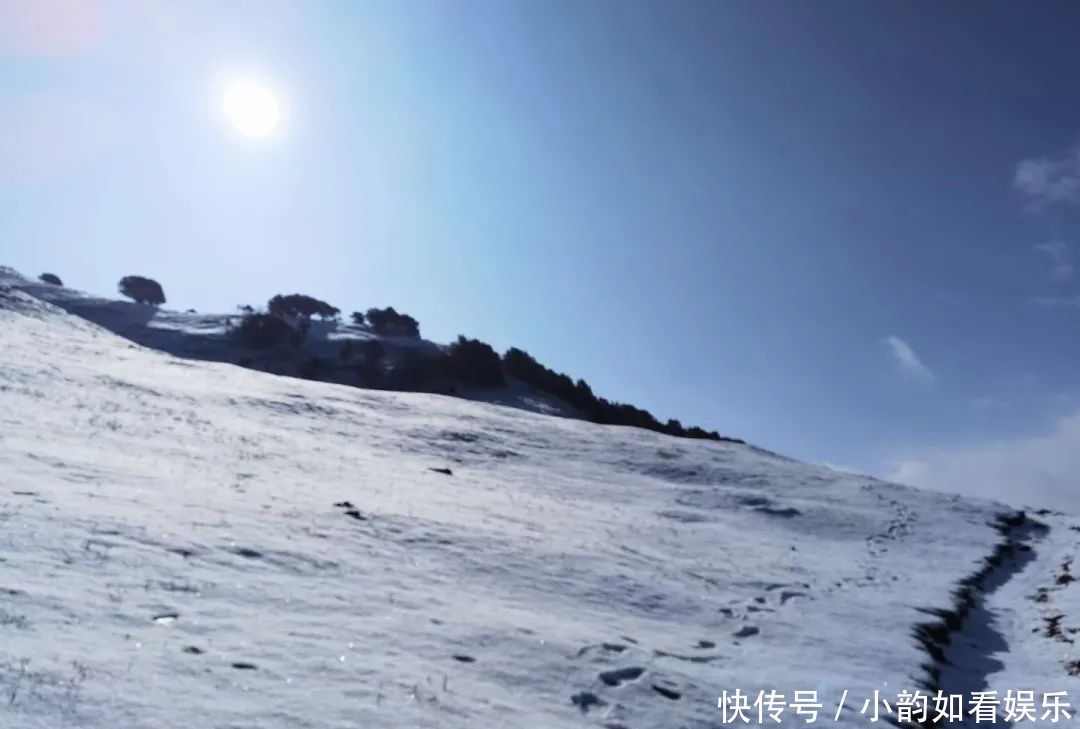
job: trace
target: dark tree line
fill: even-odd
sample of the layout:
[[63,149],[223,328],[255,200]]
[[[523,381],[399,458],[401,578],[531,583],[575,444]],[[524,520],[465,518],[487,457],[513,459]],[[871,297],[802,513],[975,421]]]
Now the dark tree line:
[[[413,316],[397,312],[392,306],[383,309],[371,308],[366,312],[366,321],[373,331],[384,336],[401,336],[415,338],[420,338],[419,323]],[[356,323],[363,324],[365,316],[359,312],[355,312],[352,317]]]
[[233,329],[233,334],[246,346],[257,349],[269,349],[283,345],[298,346],[302,341],[302,333],[277,316],[263,313],[251,313],[246,315],[241,319],[240,324]]
[[460,334],[458,338],[449,348],[448,357],[451,373],[458,382],[481,387],[500,387],[506,384],[501,361],[497,352],[488,344],[476,339],[469,339]]
[[455,394],[459,387],[499,388],[506,384],[500,357],[494,349],[479,340],[459,336],[445,351],[433,353],[409,348],[400,349],[394,365],[387,374],[383,384],[390,389],[422,391]]
[[503,355],[502,362],[508,374],[538,389],[556,396],[576,408],[590,421],[602,424],[633,426],[681,437],[742,442],[724,437],[715,431],[708,431],[696,426],[685,429],[677,419],[662,423],[646,410],[628,404],[613,402],[595,395],[589,385],[582,378],[575,381],[567,375],[547,368],[521,349],[511,348]]
[[314,315],[326,320],[334,319],[340,314],[340,310],[323,301],[307,295],[299,294],[279,295],[270,299],[267,305],[267,310],[269,314],[280,317],[295,317],[306,321]]
[[[742,442],[696,426],[686,428],[675,418],[662,423],[648,410],[598,397],[586,382],[547,368],[522,349],[512,348],[501,356],[487,343],[460,335],[445,351],[434,352],[406,347],[400,349],[388,367],[386,348],[377,340],[345,343],[336,363],[313,359],[305,363],[298,374],[313,379],[322,379],[336,368],[351,369],[360,383],[369,387],[454,394],[459,386],[493,388],[504,387],[509,375],[539,390],[559,398],[579,411],[583,417],[595,423],[638,427],[679,437]],[[284,345],[299,346],[310,318],[337,319],[340,310],[321,300],[302,294],[276,295],[269,301],[265,315],[244,307],[246,314],[235,333],[246,345],[257,348],[269,348]],[[414,318],[387,306],[350,314],[352,322],[383,336],[420,338],[419,322]],[[299,332],[283,320],[289,317],[299,318],[301,328]]]

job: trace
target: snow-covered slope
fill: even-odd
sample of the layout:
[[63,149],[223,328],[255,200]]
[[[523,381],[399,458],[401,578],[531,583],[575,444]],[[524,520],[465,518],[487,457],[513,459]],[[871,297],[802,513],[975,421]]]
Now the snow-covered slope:
[[[913,632],[931,610],[955,609],[954,587],[981,569],[1006,537],[993,521],[1005,507],[906,488],[791,461],[743,445],[676,439],[637,429],[604,426],[434,395],[378,392],[273,376],[225,364],[193,361],[146,349],[15,288],[0,286],[0,727],[184,728],[505,727],[716,727],[723,721],[716,699],[724,692],[816,690],[827,722],[847,691],[838,726],[864,725],[863,700],[925,685],[933,660]],[[1073,546],[1065,517],[1044,515],[1056,540],[1033,536],[1054,550],[1027,562],[999,558],[977,598],[987,622],[960,634],[981,655],[1006,634],[1012,649],[968,667],[967,683],[1068,677],[1057,637],[1028,631],[1044,605],[1024,595],[1018,575],[1041,581]],[[1066,583],[1047,600],[1073,601]]]

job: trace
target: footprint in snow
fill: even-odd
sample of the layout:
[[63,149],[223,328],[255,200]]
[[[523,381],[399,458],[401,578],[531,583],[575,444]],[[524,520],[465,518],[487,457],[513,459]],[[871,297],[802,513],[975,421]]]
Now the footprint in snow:
[[584,646],[574,655],[574,658],[579,658],[592,651],[597,649],[601,649],[606,652],[621,653],[627,650],[627,646],[617,643],[606,642],[599,644],[592,644]]
[[764,588],[768,593],[783,588],[792,588],[797,587],[806,590],[810,589],[810,584],[805,582],[787,583],[776,582],[774,583],[770,583]]
[[655,684],[650,687],[656,692],[670,700],[679,700],[681,697],[681,693],[669,688]]
[[177,621],[179,614],[174,612],[168,612],[162,613],[153,616],[152,620],[155,624],[162,625],[171,625]]
[[655,656],[674,659],[699,664],[706,664],[724,657],[720,655],[688,655],[669,652],[657,649],[653,651]]
[[629,667],[600,673],[599,677],[606,685],[615,687],[625,683],[635,681],[641,677],[644,673],[646,669],[639,667]]
[[571,696],[571,702],[580,709],[582,713],[586,713],[592,708],[606,706],[607,704],[594,693],[590,692],[581,692]]
[[759,634],[760,630],[757,626],[747,625],[741,628],[733,634],[733,637],[738,638],[744,638],[753,636]]
[[809,597],[808,593],[792,590],[786,590],[780,593],[780,605],[785,604],[789,600],[798,597]]
[[367,517],[362,514],[350,501],[344,500],[334,504],[334,507],[344,510],[345,515],[357,520],[362,521],[367,520]]
[[802,512],[792,507],[779,508],[764,506],[753,509],[759,513],[782,518],[792,518],[801,515]]

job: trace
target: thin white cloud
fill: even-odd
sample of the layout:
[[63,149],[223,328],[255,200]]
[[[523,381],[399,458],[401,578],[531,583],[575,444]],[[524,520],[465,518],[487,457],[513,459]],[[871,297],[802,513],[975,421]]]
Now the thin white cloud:
[[957,449],[942,449],[896,460],[887,464],[886,476],[891,480],[906,484],[1002,501],[1017,507],[1030,506],[1056,508],[1072,513],[1080,512],[1076,496],[1080,469],[1080,411],[1060,419],[1049,433],[1029,437],[991,442]]
[[1030,210],[1040,210],[1048,205],[1059,203],[1080,203],[1080,153],[1074,151],[1059,159],[1028,159],[1020,161],[1014,174],[1013,187],[1026,196]]
[[[1018,163],[1013,176],[1013,187],[1025,197],[1025,211],[1046,218],[1050,213],[1049,208],[1080,204],[1080,147],[1074,147],[1062,156],[1053,158],[1031,158],[1022,160]],[[1048,262],[1054,276],[1062,280],[1072,278],[1076,272],[1073,253],[1068,243],[1056,237],[1033,246],[1033,251]],[[1080,305],[1080,297],[1064,297],[1057,294],[1036,299],[1043,306],[1072,308]],[[1051,220],[1057,226],[1060,211],[1056,211]]]
[[1043,306],[1052,307],[1075,308],[1080,308],[1080,295],[1064,297],[1055,296],[1047,297],[1040,297],[1036,299],[1037,303]]
[[922,361],[913,349],[906,341],[895,335],[889,335],[882,340],[888,347],[899,375],[905,379],[924,385],[929,385],[936,382],[936,376]]
[[982,412],[998,411],[1008,409],[1009,405],[1006,401],[992,395],[984,395],[984,396],[973,398],[970,402],[971,407],[977,411]]
[[1069,278],[1075,273],[1071,248],[1063,241],[1056,239],[1035,245],[1034,250],[1045,257],[1051,265],[1053,273],[1060,278]]

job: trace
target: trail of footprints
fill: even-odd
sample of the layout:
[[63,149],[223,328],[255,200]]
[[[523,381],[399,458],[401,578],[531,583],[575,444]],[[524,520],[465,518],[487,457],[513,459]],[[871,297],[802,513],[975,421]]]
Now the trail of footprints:
[[[894,499],[883,493],[877,493],[878,498],[887,505],[892,512],[892,516],[886,525],[884,531],[866,537],[866,544],[868,561],[864,563],[865,569],[865,577],[860,581],[853,581],[854,586],[866,586],[879,580],[879,568],[876,563],[878,558],[887,553],[891,543],[905,539],[912,531],[912,526],[915,520],[913,513],[909,507],[901,501]],[[873,490],[873,485],[866,485],[863,490]]]
[[[570,697],[571,703],[583,713],[607,708],[616,702],[617,692],[628,685],[647,682],[653,696],[670,701],[681,701],[684,692],[676,683],[658,674],[657,670],[628,661],[629,665],[600,669],[595,676],[599,683],[592,689],[575,692]],[[763,586],[765,594],[756,597],[740,611],[733,607],[721,607],[718,612],[733,620],[755,612],[777,609],[769,606],[770,598],[773,605],[780,606],[797,597],[810,597],[808,584],[771,583]],[[645,651],[636,640],[628,636],[622,636],[622,642],[604,642],[584,646],[571,658],[596,662],[618,661],[628,656],[631,651],[639,656]],[[665,658],[700,664],[705,664],[724,659],[725,655],[716,652],[717,644],[714,640],[702,639],[687,650],[680,652],[657,649],[651,650],[652,658]],[[760,634],[760,627],[749,623],[745,623],[729,634],[733,644],[738,645],[740,640],[751,638]],[[627,729],[623,724],[605,724],[610,729]]]
[[905,538],[911,531],[911,526],[913,519],[910,508],[902,502],[888,497],[882,494],[878,494],[879,498],[888,504],[893,512],[893,516],[889,521],[884,532],[872,535],[866,538],[868,550],[872,556],[878,556],[888,551],[888,543]]
[[[683,693],[674,682],[657,675],[647,668],[638,664],[598,671],[597,678],[606,690],[616,691],[628,685],[646,681],[654,695],[670,701],[680,701]],[[601,690],[598,686],[597,691],[589,690],[580,691],[571,695],[570,701],[584,713],[610,706],[615,699],[610,696],[607,700],[596,692]],[[574,657],[581,658],[593,653],[600,652],[600,661],[613,654],[620,655],[630,648],[626,645],[614,642],[585,646]],[[693,656],[685,657],[657,650],[653,655],[694,660]],[[712,641],[699,641],[698,649],[710,648],[716,646]],[[613,728],[626,729],[620,724],[608,725]],[[633,639],[626,638],[629,642],[636,643]]]
[[719,608],[718,612],[730,619],[744,621],[743,625],[731,634],[734,639],[746,638],[758,635],[761,630],[750,622],[754,613],[772,613],[784,607],[790,602],[801,599],[814,599],[810,592],[811,588],[809,583],[799,583],[769,583],[762,585],[762,593],[741,604],[735,604]]
[[[627,685],[647,681],[653,694],[666,700],[681,701],[684,692],[673,682],[658,675],[641,665],[627,665],[599,671],[596,676],[601,685],[594,690],[586,690],[575,693],[570,697],[571,702],[584,713],[610,706],[615,699],[607,696],[607,692],[616,691]],[[741,606],[720,607],[717,612],[734,621],[743,620],[742,625],[730,633],[732,644],[737,646],[740,641],[758,636],[762,630],[756,625],[745,621],[754,613],[775,611],[796,598],[812,599],[809,583],[767,583],[762,585],[762,593]],[[687,651],[677,652],[652,649],[652,657],[673,659],[695,663],[710,663],[727,657],[716,652],[717,644],[714,640],[701,639]],[[583,647],[574,657],[578,659],[590,657],[599,661],[623,658],[632,645],[639,654],[641,649],[637,641],[627,636],[622,637],[629,645],[616,642],[607,642]],[[622,724],[614,724],[609,729],[626,729]]]

